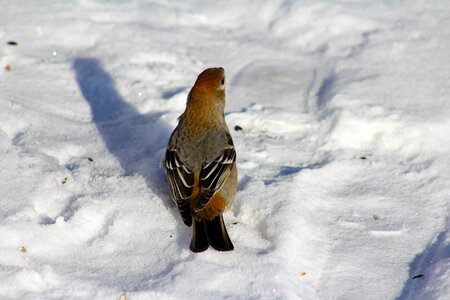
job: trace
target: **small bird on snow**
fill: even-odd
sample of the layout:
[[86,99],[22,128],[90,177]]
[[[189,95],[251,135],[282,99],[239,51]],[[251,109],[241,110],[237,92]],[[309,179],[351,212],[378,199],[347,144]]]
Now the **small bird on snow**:
[[232,138],[224,118],[225,94],[225,76],[223,68],[210,68],[203,71],[198,77],[188,96],[186,108],[183,114],[179,117],[179,121],[170,138],[165,155],[165,165],[168,183],[172,200],[176,203],[184,223],[188,226],[193,225],[193,233],[190,245],[190,249],[194,252],[200,252],[206,250],[210,245],[215,249],[221,251],[229,251],[235,249],[228,235],[223,218],[223,212],[233,201],[236,191],[237,177],[236,154]]

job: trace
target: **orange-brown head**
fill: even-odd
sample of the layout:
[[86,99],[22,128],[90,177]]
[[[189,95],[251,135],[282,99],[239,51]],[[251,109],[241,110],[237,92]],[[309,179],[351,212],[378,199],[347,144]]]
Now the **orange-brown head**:
[[193,91],[207,93],[207,94],[220,96],[224,94],[225,88],[225,74],[223,68],[219,67],[220,68],[209,68],[203,71],[198,77],[192,89]]
[[198,75],[197,80],[189,93],[185,115],[187,123],[200,124],[208,126],[215,122],[221,123],[225,122],[223,117],[223,113],[225,106],[225,72],[223,68],[209,68]]
[[214,123],[215,124],[222,127],[225,122],[224,117],[225,95],[225,76],[223,68],[210,68],[203,71],[198,77],[188,96],[187,104],[185,112],[181,118],[185,124],[187,128],[203,132],[212,128]]

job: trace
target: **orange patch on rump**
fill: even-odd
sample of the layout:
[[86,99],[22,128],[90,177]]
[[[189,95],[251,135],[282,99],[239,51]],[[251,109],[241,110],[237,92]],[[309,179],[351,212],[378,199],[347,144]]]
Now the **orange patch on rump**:
[[203,209],[199,211],[194,213],[194,217],[197,219],[201,219],[212,220],[216,217],[218,213],[223,213],[223,212],[225,208],[225,200],[223,196],[222,196],[220,192],[215,195],[214,195]]

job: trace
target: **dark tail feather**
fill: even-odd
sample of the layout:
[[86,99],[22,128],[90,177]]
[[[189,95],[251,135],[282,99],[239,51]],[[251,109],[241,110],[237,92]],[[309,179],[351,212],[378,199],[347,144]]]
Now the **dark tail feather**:
[[193,227],[193,233],[191,241],[190,246],[191,251],[196,252],[201,252],[206,250],[209,246],[208,236],[207,235],[204,221],[202,221],[194,220]]
[[215,249],[219,251],[230,251],[234,249],[234,247],[228,235],[223,219],[222,214],[217,215],[212,221],[204,220],[207,238],[210,245]]
[[182,217],[184,224],[190,227],[192,224],[192,216],[188,200],[184,202],[178,203],[178,209]]

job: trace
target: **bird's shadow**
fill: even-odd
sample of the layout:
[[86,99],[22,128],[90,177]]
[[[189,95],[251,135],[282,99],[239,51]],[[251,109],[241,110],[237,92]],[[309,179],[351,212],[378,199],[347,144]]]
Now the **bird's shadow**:
[[[109,152],[114,155],[126,175],[138,174],[145,178],[147,186],[154,191],[163,191],[167,193],[167,187],[163,170],[160,166],[166,144],[171,131],[169,125],[161,120],[162,112],[142,114],[124,100],[116,89],[114,80],[103,68],[99,60],[94,58],[75,58],[72,67],[76,75],[76,81],[83,96],[90,106],[93,120]],[[167,207],[171,201],[164,201]]]

